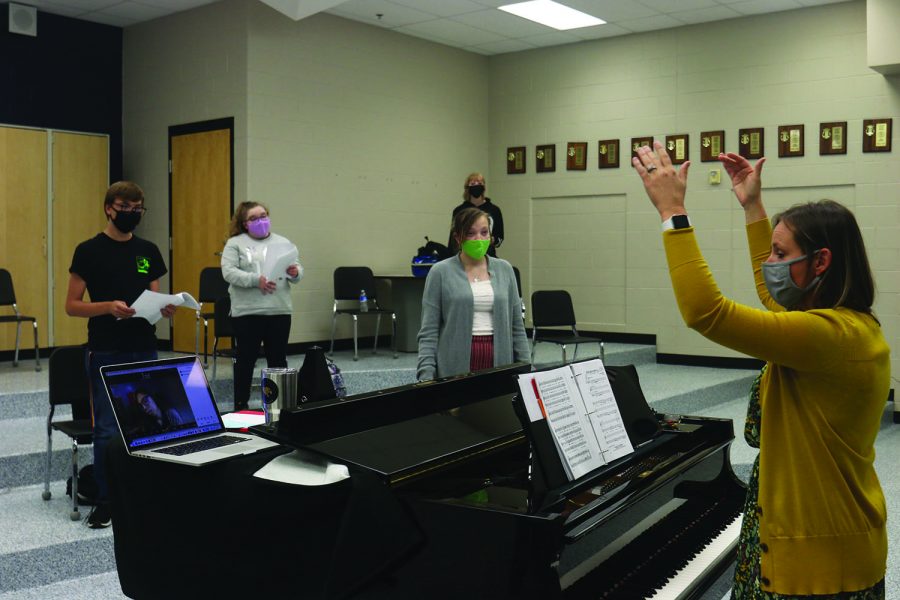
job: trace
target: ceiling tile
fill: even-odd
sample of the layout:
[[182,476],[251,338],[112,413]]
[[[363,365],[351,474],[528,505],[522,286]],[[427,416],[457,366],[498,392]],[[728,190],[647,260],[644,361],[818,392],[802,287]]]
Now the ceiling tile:
[[850,1],[851,0],[798,0],[800,4],[806,7],[838,3]]
[[[327,11],[331,14],[384,27],[392,28],[435,19],[437,17],[431,14],[383,0],[351,0]],[[383,15],[380,19],[376,16],[379,14]]]
[[57,0],[50,2],[45,2],[41,0],[35,0],[22,3],[37,7],[39,10],[53,6],[64,5],[82,12],[89,12],[109,7],[119,3],[121,0],[85,0],[81,1],[69,0]]
[[707,8],[717,6],[716,0],[639,0],[640,3],[659,12],[666,13],[670,13],[690,10]]
[[520,40],[507,39],[487,44],[481,44],[472,48],[482,50],[490,54],[500,54],[527,50],[535,48],[536,46]]
[[130,18],[104,13],[104,12],[95,11],[78,16],[79,18],[93,22],[120,27],[126,27],[140,22],[136,19]]
[[598,39],[630,34],[630,31],[614,24],[606,23],[608,24],[571,30],[567,32],[577,37],[582,40]]
[[105,14],[132,19],[139,21],[143,21],[155,19],[170,13],[171,12],[162,8],[131,1],[127,1],[99,11]]
[[566,44],[582,41],[577,37],[567,32],[560,32],[558,31],[545,34],[520,38],[521,41],[541,47]]
[[60,5],[48,2],[41,2],[40,5],[34,3],[30,4],[37,7],[39,11],[47,12],[53,14],[71,17],[78,15],[84,12],[82,9],[68,5]]
[[395,3],[443,17],[450,17],[461,14],[484,10],[484,6],[468,0],[390,0]]
[[132,4],[137,3],[166,9],[170,12],[177,12],[199,7],[217,2],[219,0],[137,0],[128,3]]
[[495,32],[505,37],[516,38],[532,35],[540,35],[554,30],[548,27],[508,13],[494,9],[488,9],[456,16],[452,20],[485,30]]
[[742,15],[732,8],[724,6],[718,5],[713,7],[695,10],[681,11],[670,13],[670,16],[686,24],[694,24],[741,17]]
[[502,40],[503,36],[479,29],[451,20],[433,20],[425,22],[413,24],[397,28],[396,31],[403,32],[414,32],[420,36],[431,35],[444,40],[453,40],[460,48],[469,45],[474,46]]
[[659,15],[638,19],[626,20],[617,22],[618,25],[632,32],[643,32],[682,26],[686,24],[668,15]]
[[636,1],[612,0],[563,0],[566,5],[609,22],[616,22],[627,19],[634,19],[656,15],[657,11]]
[[732,5],[734,9],[744,15],[768,13],[801,8],[801,6],[797,0],[746,0],[742,3]]

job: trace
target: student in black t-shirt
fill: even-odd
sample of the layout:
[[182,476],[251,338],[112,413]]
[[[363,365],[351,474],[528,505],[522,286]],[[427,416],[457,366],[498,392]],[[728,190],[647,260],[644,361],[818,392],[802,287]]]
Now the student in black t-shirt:
[[[454,208],[451,218],[455,218],[458,213],[468,208],[476,208],[488,214],[491,233],[491,244],[488,250],[488,256],[496,257],[496,249],[503,243],[504,235],[504,227],[502,213],[499,207],[495,204],[485,195],[486,189],[485,178],[481,173],[473,172],[467,176],[464,186],[463,197],[463,202]],[[459,252],[460,248],[451,235],[447,245],[452,255]]]
[[[135,183],[124,181],[109,186],[104,201],[104,208],[108,221],[105,229],[96,236],[78,245],[73,256],[65,306],[67,315],[88,318],[88,347],[86,362],[90,382],[94,425],[94,469],[100,503],[91,513],[87,524],[92,528],[106,528],[111,522],[108,504],[108,489],[105,470],[105,452],[110,438],[119,432],[99,371],[101,366],[113,364],[157,359],[155,327],[143,318],[130,319],[136,312],[130,307],[144,290],[159,291],[159,280],[167,271],[161,253],[156,245],[132,234],[145,211],[143,191]],[[161,310],[162,317],[171,317],[176,308],[170,305]],[[91,299],[84,300],[85,290]]]

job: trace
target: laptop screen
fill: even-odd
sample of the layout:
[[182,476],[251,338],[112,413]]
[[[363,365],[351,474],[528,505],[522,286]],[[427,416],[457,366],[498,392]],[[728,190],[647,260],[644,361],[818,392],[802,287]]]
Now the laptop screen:
[[222,422],[201,363],[197,357],[186,357],[109,366],[101,368],[101,374],[123,437],[129,449],[136,449],[156,443],[176,441],[181,438],[225,430]]

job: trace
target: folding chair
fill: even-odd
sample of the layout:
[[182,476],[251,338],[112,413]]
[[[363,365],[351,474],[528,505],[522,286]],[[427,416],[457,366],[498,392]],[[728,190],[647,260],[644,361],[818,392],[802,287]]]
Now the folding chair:
[[[72,507],[70,518],[77,521],[81,518],[78,506],[78,445],[93,445],[93,433],[89,386],[85,363],[85,348],[81,346],[66,346],[57,348],[51,354],[49,360],[49,399],[50,407],[47,422],[47,446],[45,482],[42,498],[46,501],[52,497],[49,489],[52,454],[52,431],[57,430],[72,439]],[[53,418],[56,406],[71,405],[72,420],[54,422]]]
[[[396,343],[397,335],[396,330],[397,322],[396,315],[392,310],[382,309],[378,306],[374,276],[370,268],[366,267],[337,267],[334,272],[334,299],[330,349],[328,354],[333,354],[335,330],[337,317],[342,314],[351,316],[353,320],[354,360],[358,360],[358,321],[360,316],[373,315],[377,317],[376,323],[373,353],[377,353],[378,334],[382,315],[390,315],[392,320],[392,344],[393,356],[397,359]],[[360,311],[359,300],[361,290],[366,291],[369,306],[367,311]],[[354,302],[347,308],[339,308],[339,302]]]
[[0,323],[16,323],[16,335],[14,356],[13,363],[14,368],[18,366],[21,326],[22,322],[31,322],[33,326],[35,355],[35,370],[40,372],[41,368],[39,357],[38,328],[37,318],[21,314],[18,309],[11,274],[7,269],[0,268],[0,306],[11,306],[14,314],[12,315],[0,315]]
[[[212,378],[216,379],[217,363],[217,356],[225,356],[234,357],[235,341],[230,312],[230,295],[226,293],[215,301],[214,306],[214,330],[213,363]],[[232,347],[230,350],[225,350],[220,354],[218,347],[220,338],[230,338]]]
[[201,270],[199,284],[199,294],[197,300],[201,307],[196,312],[195,341],[195,354],[199,354],[200,326],[202,320],[203,327],[203,356],[204,367],[208,367],[208,321],[215,318],[215,311],[207,309],[204,311],[203,303],[213,304],[220,298],[228,294],[228,283],[225,281],[220,267],[208,267]]
[[[571,344],[575,345],[572,361],[577,354],[578,345],[586,343],[599,343],[601,360],[605,358],[604,342],[595,338],[581,336],[576,329],[576,321],[571,298],[568,292],[564,290],[546,290],[533,292],[531,300],[532,304],[532,353],[531,362],[534,363],[535,351],[538,342],[554,343],[561,347],[563,364],[567,362],[566,347]],[[541,331],[541,328],[561,326],[570,327],[571,332],[556,330],[549,330]]]
[[521,276],[519,269],[513,265],[513,269],[516,280],[517,288],[521,306],[522,317],[524,322],[526,312],[526,307],[522,293]]

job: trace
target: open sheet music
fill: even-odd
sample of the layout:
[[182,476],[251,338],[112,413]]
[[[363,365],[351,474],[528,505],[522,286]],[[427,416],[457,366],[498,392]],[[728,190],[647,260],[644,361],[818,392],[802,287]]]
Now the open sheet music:
[[533,422],[545,419],[569,480],[574,480],[611,461],[631,453],[633,449],[602,362],[596,359],[541,372],[518,375],[518,384],[529,418]]

